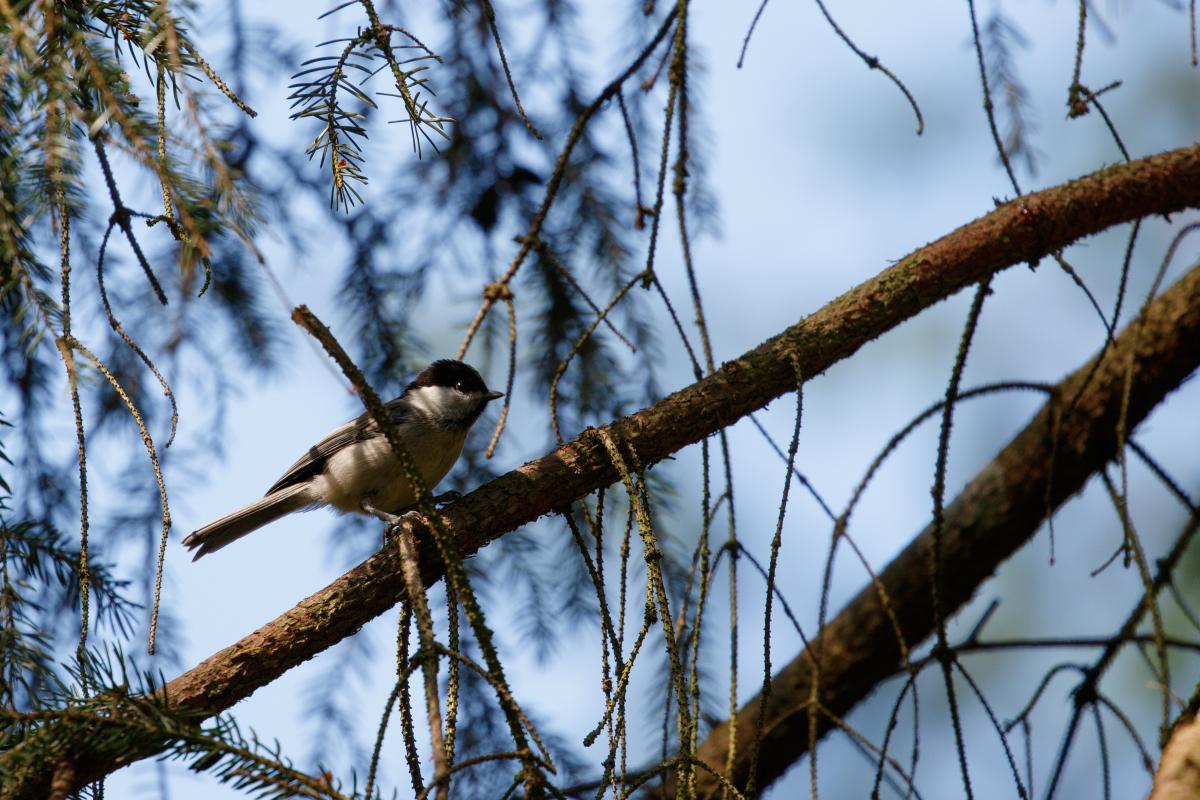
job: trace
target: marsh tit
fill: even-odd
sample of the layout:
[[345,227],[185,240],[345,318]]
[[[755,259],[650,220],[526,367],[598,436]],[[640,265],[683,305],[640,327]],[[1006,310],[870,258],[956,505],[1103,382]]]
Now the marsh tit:
[[[342,512],[364,512],[364,504],[391,514],[403,513],[416,503],[415,493],[379,426],[366,413],[338,428],[312,447],[280,477],[262,498],[189,534],[182,543],[195,551],[194,560],[219,549],[250,532],[289,513],[329,505]],[[462,362],[447,359],[433,362],[412,381],[401,395],[385,404],[395,426],[427,489],[431,489],[450,471],[460,454],[468,432],[488,404],[504,394],[489,390],[477,370]]]

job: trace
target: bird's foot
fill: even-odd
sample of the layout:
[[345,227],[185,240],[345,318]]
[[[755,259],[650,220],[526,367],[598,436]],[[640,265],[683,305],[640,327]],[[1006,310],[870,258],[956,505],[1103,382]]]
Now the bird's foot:
[[386,523],[381,536],[381,547],[385,547],[393,540],[397,527],[402,520],[403,515],[398,515],[383,511],[375,507],[364,501],[361,505],[362,511],[367,514],[378,518]]
[[[407,515],[420,513],[412,506],[398,514],[393,514],[382,510],[372,505],[368,501],[363,501],[360,506],[361,510],[368,515],[373,516],[386,523],[382,538],[382,544],[386,546],[394,537],[395,530]],[[432,497],[431,501],[434,506],[439,508],[459,500],[462,496],[460,492],[454,491],[449,491]]]

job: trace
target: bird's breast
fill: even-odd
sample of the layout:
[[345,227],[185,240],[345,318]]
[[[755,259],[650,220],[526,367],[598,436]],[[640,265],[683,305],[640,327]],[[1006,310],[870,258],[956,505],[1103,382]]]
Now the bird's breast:
[[[379,435],[350,445],[331,455],[322,476],[327,502],[342,511],[359,511],[363,502],[368,502],[384,511],[398,513],[415,503],[415,493],[385,437]],[[432,490],[452,468],[461,452],[467,432],[401,425],[400,434],[426,488]]]

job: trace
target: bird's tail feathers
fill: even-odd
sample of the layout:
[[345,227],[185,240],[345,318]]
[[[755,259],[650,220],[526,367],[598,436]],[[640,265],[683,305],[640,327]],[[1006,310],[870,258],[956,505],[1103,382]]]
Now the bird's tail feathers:
[[287,514],[313,504],[307,494],[307,485],[299,484],[276,491],[193,532],[183,540],[183,545],[195,550],[193,560],[222,548],[239,538]]

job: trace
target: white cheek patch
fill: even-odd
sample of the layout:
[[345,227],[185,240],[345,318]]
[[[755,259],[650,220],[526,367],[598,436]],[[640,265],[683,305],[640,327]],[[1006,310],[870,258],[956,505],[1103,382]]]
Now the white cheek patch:
[[409,396],[409,402],[414,409],[425,416],[437,419],[445,417],[455,418],[465,416],[474,410],[474,400],[450,387],[438,386],[424,386],[411,392]]

